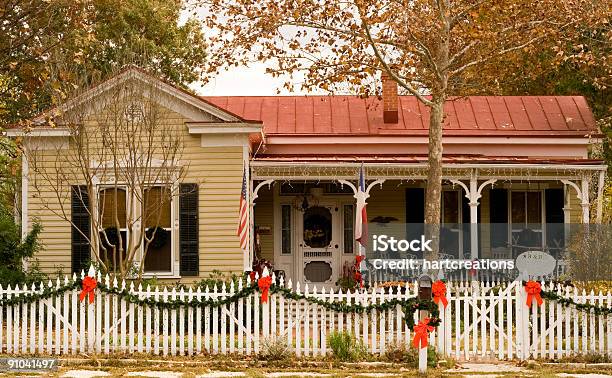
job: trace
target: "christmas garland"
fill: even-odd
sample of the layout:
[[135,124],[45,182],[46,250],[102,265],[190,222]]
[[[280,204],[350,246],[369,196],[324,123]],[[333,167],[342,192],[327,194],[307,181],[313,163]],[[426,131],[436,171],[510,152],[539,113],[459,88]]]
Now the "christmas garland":
[[98,289],[103,293],[115,295],[129,303],[144,306],[155,307],[162,310],[166,309],[170,310],[185,307],[206,307],[215,308],[236,302],[253,294],[257,291],[267,290],[271,294],[279,294],[286,299],[298,301],[302,300],[322,307],[328,310],[345,313],[368,314],[374,311],[383,311],[393,309],[398,305],[403,308],[406,323],[411,330],[415,327],[414,316],[416,311],[423,310],[429,312],[429,325],[435,327],[439,326],[440,322],[438,305],[432,299],[421,299],[414,297],[406,299],[394,298],[388,301],[364,305],[358,303],[352,304],[345,301],[329,301],[297,293],[290,289],[273,284],[266,289],[261,289],[258,284],[248,285],[238,292],[221,299],[194,298],[188,299],[176,299],[168,298],[164,300],[154,299],[158,294],[151,296],[143,297],[124,288],[110,287],[101,282],[97,282],[91,277],[87,277],[83,280],[78,279],[59,288],[46,287],[40,292],[28,293],[17,295],[11,298],[0,298],[0,306],[12,306],[32,303],[39,300],[44,300],[78,288],[82,289],[80,297],[83,301],[88,295],[90,304],[93,300],[93,289]]
[[[531,301],[529,301],[529,296],[533,295],[535,300],[538,297],[551,301],[556,301],[565,307],[574,306],[578,311],[590,312],[592,311],[596,316],[605,315],[612,315],[612,307],[603,307],[588,303],[577,303],[572,298],[568,298],[551,291],[542,290],[540,283],[533,281],[522,282],[528,294],[528,306],[531,307]],[[538,304],[539,306],[541,303],[541,298]]]

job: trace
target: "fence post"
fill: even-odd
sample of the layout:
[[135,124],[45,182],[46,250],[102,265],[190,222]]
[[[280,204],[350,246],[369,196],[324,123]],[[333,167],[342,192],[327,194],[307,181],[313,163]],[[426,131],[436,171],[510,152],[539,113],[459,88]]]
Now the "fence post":
[[[88,352],[91,353],[94,351],[95,337],[95,332],[94,328],[95,324],[94,310],[95,306],[91,303],[89,301],[86,297],[83,301],[83,303],[87,302],[87,342]],[[88,277],[95,277],[95,271],[93,265],[90,266],[88,273]]]
[[[270,327],[270,309],[269,305],[270,299],[269,297],[267,303],[263,303],[261,304],[262,308],[262,315],[263,337],[265,341],[270,335],[270,331],[269,333]],[[262,274],[262,278],[267,277],[269,277],[269,272],[267,267],[264,267]]]
[[[426,274],[419,277],[418,282],[418,299],[432,299],[432,279]],[[421,343],[419,341],[419,355],[418,368],[420,373],[425,373],[427,369],[427,353],[428,351],[426,347],[421,347]],[[419,312],[419,321],[424,320],[428,315],[427,311],[421,310]]]
[[521,360],[526,360],[529,356],[529,344],[530,340],[529,331],[529,324],[530,308],[526,306],[526,297],[525,292],[522,287],[521,281],[516,281],[516,303],[517,321],[516,325],[517,329],[517,354]]

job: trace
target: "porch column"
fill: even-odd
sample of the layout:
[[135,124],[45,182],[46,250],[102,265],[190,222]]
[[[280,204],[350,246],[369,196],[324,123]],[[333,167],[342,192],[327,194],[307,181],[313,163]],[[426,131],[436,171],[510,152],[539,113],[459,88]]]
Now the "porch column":
[[567,224],[571,223],[571,216],[570,209],[571,211],[570,202],[570,195],[568,186],[565,182],[564,185],[564,205],[563,209],[564,217],[564,223]]
[[590,214],[589,189],[589,181],[586,176],[581,179],[581,183],[580,187],[577,183],[569,180],[561,180],[562,183],[571,187],[576,191],[576,195],[580,203],[582,210],[582,221],[584,224],[588,224],[590,220]]
[[258,192],[264,185],[268,185],[268,189],[275,180],[269,179],[259,183],[254,189],[252,180],[250,180],[250,186],[248,187],[252,189],[250,193],[249,200],[250,205],[249,208],[249,231],[248,257],[248,261],[245,261],[244,266],[245,271],[253,269],[252,267],[255,255],[254,254],[255,241],[254,239],[255,235],[254,224],[254,211],[255,201],[258,197]]
[[584,176],[581,181],[582,189],[582,203],[581,201],[582,213],[583,223],[587,225],[590,221],[590,212],[589,189],[589,180]]
[[[386,181],[383,179],[378,179],[368,184],[365,190],[366,200],[369,198],[369,193],[372,188],[377,184],[381,185]],[[354,194],[354,197],[357,201],[358,195],[358,186],[353,185],[350,181],[345,180],[337,180],[340,184],[349,186],[353,190]],[[359,255],[365,256],[366,252],[365,247],[360,243],[358,243],[358,247],[360,252]],[[366,204],[367,206],[367,201]]]
[[601,170],[599,174],[599,177],[597,191],[597,198],[596,219],[596,223],[602,223],[603,211],[603,193],[605,182],[605,176],[606,172],[605,170]]
[[[477,180],[475,171],[472,171],[470,179],[470,196],[467,198],[471,201],[469,202],[470,212],[470,235],[471,257],[473,259],[479,257],[478,242],[478,231],[477,227],[478,219],[478,207],[479,203],[478,200],[481,196],[478,190],[477,185]],[[472,195],[472,193],[478,193],[477,196]]]
[[477,172],[473,169],[470,175],[469,188],[463,181],[450,179],[452,183],[461,186],[466,192],[465,197],[469,200],[470,212],[470,239],[471,259],[475,259],[479,257],[478,242],[478,210],[479,200],[482,196],[481,194],[483,189],[488,185],[493,184],[498,180],[496,179],[490,179],[484,182],[478,187]]

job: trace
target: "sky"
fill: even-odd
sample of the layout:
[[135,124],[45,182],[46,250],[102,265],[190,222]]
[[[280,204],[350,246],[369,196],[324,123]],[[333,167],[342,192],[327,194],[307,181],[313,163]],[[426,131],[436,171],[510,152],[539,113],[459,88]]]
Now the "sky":
[[282,88],[285,79],[275,78],[265,73],[266,64],[260,63],[256,63],[249,67],[233,67],[229,70],[221,73],[205,85],[201,83],[194,83],[190,87],[200,95],[213,96],[233,96],[237,95],[244,96],[254,96],[277,95],[277,89],[281,89],[281,95],[294,95],[305,94],[305,92],[297,92],[289,93]]
[[[260,96],[283,95],[327,94],[327,92],[316,93],[301,91],[296,88],[292,93],[283,88],[283,84],[289,79],[285,76],[275,78],[265,72],[266,68],[266,63],[257,62],[247,67],[231,67],[228,71],[224,71],[204,85],[201,83],[194,83],[189,87],[200,95],[211,96]],[[191,15],[188,11],[183,11],[180,18],[179,23],[183,22]],[[199,17],[205,17],[204,10],[197,10]],[[280,93],[276,92],[280,89]]]

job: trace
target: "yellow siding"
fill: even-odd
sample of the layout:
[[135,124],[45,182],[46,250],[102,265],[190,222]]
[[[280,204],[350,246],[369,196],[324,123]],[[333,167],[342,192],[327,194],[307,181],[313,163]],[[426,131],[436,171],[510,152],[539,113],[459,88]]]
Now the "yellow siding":
[[254,211],[254,220],[255,226],[270,228],[270,233],[266,235],[260,235],[261,251],[262,258],[270,261],[274,261],[274,217],[273,194],[274,187],[270,190],[266,187],[259,190],[258,197],[255,202]]
[[[28,224],[30,229],[35,221],[43,226],[40,238],[42,249],[35,257],[38,261],[40,269],[46,274],[65,273],[70,273],[71,265],[71,232],[70,223],[65,219],[70,217],[70,199],[69,192],[70,186],[57,182],[47,184],[48,181],[34,174],[32,165],[30,168],[28,192],[28,212],[29,220]],[[49,175],[53,175],[53,169],[56,159],[56,151],[51,150],[37,152],[37,165],[46,171]],[[58,200],[57,195],[58,190],[63,201]]]
[[410,185],[402,184],[398,185],[398,181],[387,181],[381,187],[377,185],[371,189],[367,207],[367,211],[369,220],[375,217],[379,216],[394,217],[399,219],[393,223],[405,223],[406,216],[405,193],[405,189]]
[[[242,272],[243,256],[236,233],[238,215],[239,197],[242,181],[243,159],[243,146],[221,147],[201,147],[201,135],[189,135],[185,124],[186,120],[180,114],[167,110],[163,113],[166,127],[176,129],[183,139],[184,147],[180,160],[186,165],[186,172],[182,181],[186,183],[199,183],[199,231],[200,277],[189,277],[189,281],[207,277],[214,270],[225,272]],[[41,239],[44,249],[36,255],[43,273],[53,274],[58,271],[69,272],[71,264],[71,232],[69,222],[53,213],[62,213],[62,208],[52,188],[42,188],[42,201],[34,187],[33,181],[43,182],[30,163],[30,180],[28,202],[30,224],[36,218],[42,223],[43,229]],[[50,150],[44,155],[53,155],[46,159],[36,158],[38,167],[52,174],[54,165],[62,161],[55,158],[56,150]],[[71,184],[82,184],[83,180],[73,178],[70,182],[66,182],[63,188],[64,209],[69,219],[70,215],[69,189]],[[36,155],[40,156],[43,152],[38,151]],[[233,139],[233,134],[227,137]]]
[[580,201],[577,197],[576,190],[568,186],[567,191],[569,203],[570,213],[570,224],[577,224],[582,223],[582,207]]

